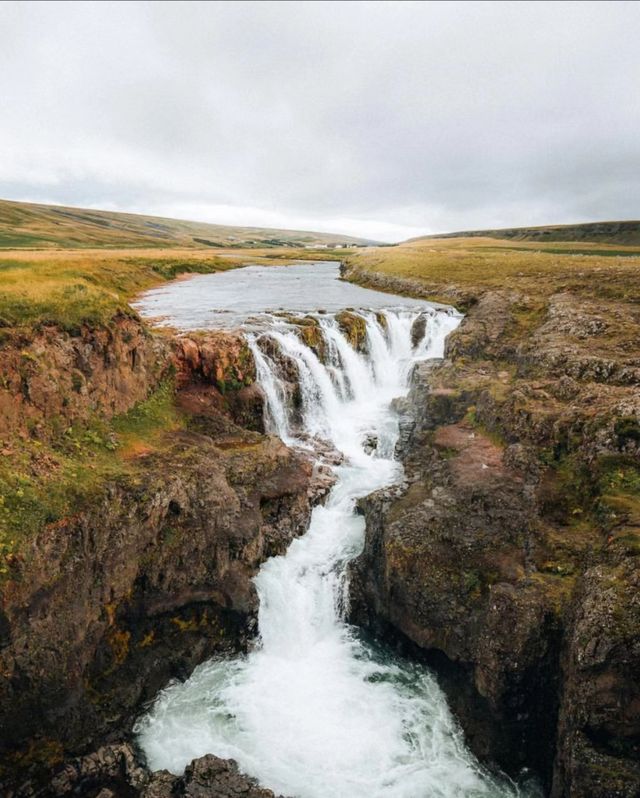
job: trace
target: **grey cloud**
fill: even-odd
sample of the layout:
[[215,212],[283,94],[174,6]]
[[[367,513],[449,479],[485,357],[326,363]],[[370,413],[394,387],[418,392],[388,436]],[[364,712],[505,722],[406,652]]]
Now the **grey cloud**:
[[0,25],[6,45],[0,52],[0,91],[4,119],[0,131],[0,196],[172,213],[196,206],[202,219],[225,207],[241,221],[263,223],[257,211],[294,226],[301,220],[323,228],[336,221],[355,233],[357,224],[398,226],[391,236],[434,230],[640,216],[640,52],[637,47],[640,4],[630,2],[514,3],[313,2],[255,3],[42,3],[0,4]]

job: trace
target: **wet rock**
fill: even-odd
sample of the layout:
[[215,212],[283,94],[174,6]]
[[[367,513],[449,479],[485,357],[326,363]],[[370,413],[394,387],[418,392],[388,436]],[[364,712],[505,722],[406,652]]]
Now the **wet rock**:
[[308,494],[311,500],[315,502],[319,501],[328,495],[336,480],[335,474],[329,465],[315,464],[312,479],[308,490]]
[[367,336],[365,319],[357,313],[347,310],[337,313],[335,316],[336,321],[352,348],[363,353],[366,349]]
[[179,793],[181,779],[165,770],[152,772],[148,785],[141,791],[141,798],[175,798]]
[[150,772],[138,751],[130,743],[117,743],[104,746],[89,754],[71,761],[53,778],[49,785],[42,787],[26,784],[10,798],[37,798],[62,798],[75,795],[91,796],[95,798],[224,798],[281,798],[268,789],[261,788],[255,780],[239,772],[237,764],[232,760],[225,760],[212,755],[206,755],[193,761],[186,768],[183,776],[177,776],[165,770]]
[[261,787],[252,779],[239,773],[236,763],[232,760],[224,760],[212,755],[207,755],[192,762],[186,769],[183,781],[184,785],[183,789],[179,794],[187,798],[210,798],[214,796],[218,798],[236,798],[236,796],[246,796],[246,798],[277,798],[272,791]]
[[132,788],[136,793],[145,788],[149,781],[149,773],[139,760],[132,746],[126,743],[121,743],[104,746],[88,755],[69,762],[52,780],[49,786],[41,790],[42,794],[57,797],[86,792],[90,788],[94,788],[96,796],[104,794],[104,798],[108,798],[109,794],[121,795],[126,788]]
[[426,331],[426,322],[427,320],[425,314],[420,314],[414,321],[411,328],[411,342],[414,350],[424,338]]
[[378,444],[378,440],[377,435],[368,435],[363,444],[364,451],[368,454],[372,454],[377,448]]

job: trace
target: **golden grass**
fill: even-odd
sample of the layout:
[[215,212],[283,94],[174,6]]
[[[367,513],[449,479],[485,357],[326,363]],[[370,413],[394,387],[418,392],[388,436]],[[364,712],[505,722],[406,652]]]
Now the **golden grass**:
[[365,273],[375,272],[394,277],[408,278],[437,291],[451,286],[468,290],[510,289],[542,296],[559,291],[568,290],[603,298],[640,302],[640,251],[639,247],[592,243],[558,242],[543,243],[468,237],[462,238],[420,239],[392,247],[377,247],[348,252],[345,259],[349,266]]
[[179,249],[141,249],[11,250],[0,252],[0,327],[30,326],[52,322],[69,331],[84,322],[96,324],[106,323],[117,313],[134,314],[128,303],[137,293],[183,274],[222,271],[253,263],[265,265],[277,264],[302,258],[314,260],[336,259],[342,257],[343,250],[307,250],[287,248],[211,250]]
[[55,323],[68,330],[76,328],[82,323],[107,323],[117,312],[132,314],[128,302],[137,293],[184,273],[207,273],[226,270],[250,263],[282,262],[282,258],[293,259],[299,252],[287,248],[282,250],[216,250],[214,255],[211,250],[152,249],[25,251],[7,251],[0,254],[0,325],[5,327]]

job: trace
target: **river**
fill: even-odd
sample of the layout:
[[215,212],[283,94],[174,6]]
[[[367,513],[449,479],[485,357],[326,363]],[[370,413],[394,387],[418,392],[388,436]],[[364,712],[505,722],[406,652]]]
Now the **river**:
[[[270,558],[254,578],[259,598],[259,638],[246,657],[206,661],[184,682],[170,684],[136,725],[136,734],[152,768],[181,773],[192,759],[209,753],[236,760],[242,770],[279,794],[306,798],[503,798],[532,794],[531,790],[484,771],[469,751],[434,676],[422,666],[397,657],[388,648],[367,638],[345,620],[348,603],[348,563],[363,549],[364,521],[355,508],[358,498],[402,480],[402,469],[394,454],[398,425],[392,399],[406,393],[412,367],[418,361],[443,355],[445,338],[461,320],[454,312],[421,302],[372,291],[339,281],[335,264],[307,264],[290,267],[254,267],[175,283],[150,293],[137,305],[142,312],[184,329],[242,324],[246,329],[265,396],[265,425],[289,444],[309,448],[320,440],[345,458],[333,468],[337,479],[325,503],[314,508],[307,533],[293,542],[284,556]],[[334,317],[345,306],[354,309],[366,322],[366,345],[362,352],[353,349]],[[314,314],[322,329],[322,358],[300,339],[297,325],[277,312]],[[290,403],[281,363],[295,363],[302,407]],[[426,320],[424,336],[416,342],[416,320]]]

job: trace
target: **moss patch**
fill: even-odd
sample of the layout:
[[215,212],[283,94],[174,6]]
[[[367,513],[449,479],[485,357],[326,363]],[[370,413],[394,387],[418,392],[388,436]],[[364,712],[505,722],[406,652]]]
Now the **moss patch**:
[[21,555],[21,544],[45,525],[62,522],[70,513],[79,511],[104,486],[105,482],[136,470],[142,465],[144,455],[163,446],[166,433],[184,426],[184,417],[176,407],[173,381],[164,382],[144,401],[125,414],[106,421],[94,420],[91,424],[59,428],[51,443],[46,444],[34,439],[15,441],[0,459],[0,578],[10,575],[12,565]]

